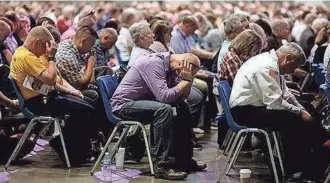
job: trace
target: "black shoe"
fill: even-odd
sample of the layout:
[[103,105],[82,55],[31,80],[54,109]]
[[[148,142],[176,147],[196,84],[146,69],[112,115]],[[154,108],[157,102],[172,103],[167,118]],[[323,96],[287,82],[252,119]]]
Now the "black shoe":
[[157,168],[155,165],[155,172],[154,177],[158,179],[175,180],[184,180],[188,176],[186,172],[178,172],[172,169],[168,169],[168,170],[161,168]]
[[190,167],[192,172],[196,172],[205,170],[207,167],[207,166],[204,162],[203,164],[201,163],[197,163],[197,162],[196,160],[192,160],[191,163],[191,167]]

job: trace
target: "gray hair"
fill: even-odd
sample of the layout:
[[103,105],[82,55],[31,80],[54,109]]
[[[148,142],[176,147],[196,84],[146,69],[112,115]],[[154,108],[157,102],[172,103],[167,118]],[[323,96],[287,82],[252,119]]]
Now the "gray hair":
[[249,17],[243,14],[232,14],[228,16],[228,17],[224,22],[224,31],[226,35],[226,37],[230,40],[234,39],[237,35],[243,31],[242,26],[242,22],[247,19]]
[[129,28],[130,34],[135,44],[141,37],[144,37],[148,32],[149,29],[150,31],[150,24],[146,21],[145,20],[135,23]]
[[250,29],[255,31],[262,39],[264,41],[266,41],[267,38],[265,32],[261,26],[257,24],[252,22],[253,23],[249,23],[249,25]]
[[291,42],[291,43],[284,44],[284,45],[280,47],[277,51],[281,53],[286,55],[289,54],[293,55],[296,61],[298,61],[302,63],[304,63],[306,61],[306,57],[304,52],[302,48],[296,43]]
[[314,20],[312,24],[312,29],[317,29],[315,30],[319,31],[323,28],[326,27],[329,22],[327,19],[323,18],[318,18]]

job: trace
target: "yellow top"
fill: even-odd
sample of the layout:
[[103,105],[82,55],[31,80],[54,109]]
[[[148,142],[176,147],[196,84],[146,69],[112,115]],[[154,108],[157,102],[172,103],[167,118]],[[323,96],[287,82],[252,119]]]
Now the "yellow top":
[[43,72],[47,69],[47,68],[40,58],[37,57],[27,49],[25,47],[21,46],[21,47],[17,48],[12,58],[11,64],[10,67],[10,74],[16,81],[24,98],[26,100],[36,96],[41,95],[40,94],[32,90],[28,89],[23,86],[23,83],[26,77],[26,76],[30,76],[36,78]]

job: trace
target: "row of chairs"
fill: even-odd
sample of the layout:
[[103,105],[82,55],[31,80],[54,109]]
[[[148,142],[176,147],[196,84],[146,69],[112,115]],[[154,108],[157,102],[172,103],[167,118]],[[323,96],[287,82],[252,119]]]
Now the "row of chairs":
[[[152,176],[154,173],[153,165],[150,152],[149,143],[145,127],[139,122],[135,121],[124,121],[113,114],[111,109],[110,100],[115,90],[118,85],[117,79],[113,76],[102,76],[97,79],[100,90],[102,100],[106,113],[108,121],[114,125],[115,127],[110,136],[106,144],[93,167],[90,173],[93,174],[100,163],[106,151],[110,151],[111,158],[115,158],[114,157],[120,146],[123,141],[128,133],[129,127],[135,125],[142,129],[146,149],[148,156],[149,164],[151,171]],[[44,128],[40,131],[34,139],[35,141],[44,134],[46,133],[50,125],[55,124],[55,128],[57,129],[60,136],[65,157],[67,166],[70,169],[71,166],[67,152],[65,143],[61,129],[61,121],[65,119],[62,117],[38,116],[32,113],[24,104],[24,99],[16,82],[15,79],[10,76],[8,77],[11,82],[14,88],[17,97],[19,101],[19,107],[23,114],[25,118],[30,119],[30,121],[22,137],[5,165],[5,169],[7,170],[11,163],[16,157],[26,140],[30,137],[33,130],[35,126],[39,123],[43,124]],[[123,129],[119,139],[116,143],[112,149],[109,149],[110,144],[119,129]]]
[[[229,99],[231,91],[231,88],[228,82],[224,80],[219,82],[218,86],[219,95],[222,106],[224,110],[224,115],[230,129],[230,131],[225,140],[228,141],[226,151],[230,149],[225,162],[225,166],[223,172],[220,174],[218,182],[220,182],[224,175],[224,174],[228,175],[231,169],[236,161],[244,143],[248,134],[258,133],[264,136],[266,140],[270,158],[275,180],[278,183],[280,182],[279,179],[273,154],[272,143],[271,145],[270,137],[273,137],[275,149],[276,154],[277,154],[280,166],[281,171],[283,178],[285,175],[284,168],[281,156],[281,154],[277,138],[277,133],[274,131],[268,131],[264,129],[252,128],[247,127],[238,125],[233,118],[230,111],[229,103]],[[230,139],[228,142],[229,137]]]

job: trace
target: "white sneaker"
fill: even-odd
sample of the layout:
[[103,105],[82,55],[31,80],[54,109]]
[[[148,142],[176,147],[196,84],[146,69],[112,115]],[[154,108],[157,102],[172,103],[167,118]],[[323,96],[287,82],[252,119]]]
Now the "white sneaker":
[[193,132],[196,134],[204,134],[204,130],[203,130],[199,128],[193,128]]

